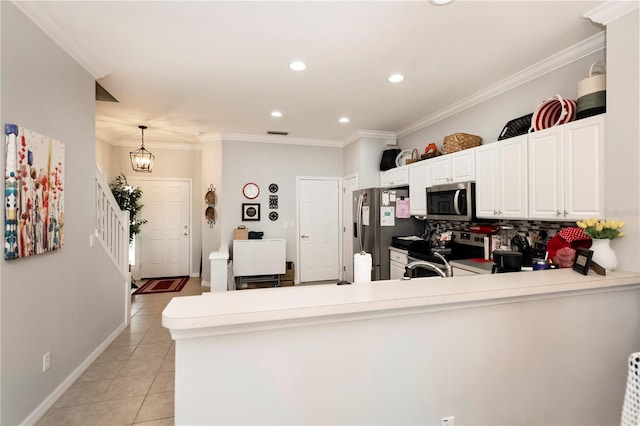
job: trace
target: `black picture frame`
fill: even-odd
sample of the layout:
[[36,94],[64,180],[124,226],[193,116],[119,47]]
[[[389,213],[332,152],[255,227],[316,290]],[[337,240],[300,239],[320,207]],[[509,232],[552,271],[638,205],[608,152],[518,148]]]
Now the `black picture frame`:
[[584,275],[588,274],[591,264],[593,253],[594,252],[585,248],[576,248],[576,255],[573,266],[573,270],[577,271]]
[[242,221],[260,221],[260,203],[242,203]]

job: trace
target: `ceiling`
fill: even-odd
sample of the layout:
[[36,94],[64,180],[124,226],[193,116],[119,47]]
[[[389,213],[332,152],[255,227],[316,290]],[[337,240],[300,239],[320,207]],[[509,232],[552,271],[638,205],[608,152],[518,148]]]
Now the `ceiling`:
[[[139,124],[147,125],[144,142],[150,147],[165,144],[199,144],[204,135],[222,133],[266,135],[267,131],[287,131],[290,137],[345,141],[360,129],[397,132],[477,92],[604,30],[581,16],[604,2],[600,1],[457,1],[442,7],[427,1],[338,1],[246,2],[194,1],[52,1],[15,3],[24,11],[98,80],[120,103],[96,102],[96,137],[116,145],[134,145],[140,142]],[[296,59],[305,61],[307,69],[298,73],[290,70],[287,64]],[[394,72],[405,75],[405,81],[392,85],[386,78]],[[351,118],[347,125],[337,122],[342,115]],[[279,119],[270,116],[274,109],[284,113]]]

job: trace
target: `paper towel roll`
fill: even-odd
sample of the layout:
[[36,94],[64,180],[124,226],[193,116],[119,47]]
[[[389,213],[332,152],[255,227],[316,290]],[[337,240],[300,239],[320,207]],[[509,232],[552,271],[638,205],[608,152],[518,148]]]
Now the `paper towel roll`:
[[372,258],[370,253],[361,252],[354,254],[354,283],[364,283],[371,282]]

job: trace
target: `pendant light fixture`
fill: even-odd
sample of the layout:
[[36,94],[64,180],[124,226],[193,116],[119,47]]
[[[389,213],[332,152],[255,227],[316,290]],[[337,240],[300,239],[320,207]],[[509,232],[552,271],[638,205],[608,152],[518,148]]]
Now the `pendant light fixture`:
[[152,153],[145,149],[144,144],[144,131],[148,126],[140,125],[138,126],[141,130],[142,137],[141,142],[141,147],[138,149],[130,152],[130,156],[131,162],[132,167],[135,172],[144,172],[151,173],[153,166],[155,157]]

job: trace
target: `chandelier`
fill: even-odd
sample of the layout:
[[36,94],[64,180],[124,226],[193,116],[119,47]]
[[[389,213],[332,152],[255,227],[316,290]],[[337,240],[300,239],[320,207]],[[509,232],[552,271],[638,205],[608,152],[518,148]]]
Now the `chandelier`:
[[153,166],[155,157],[152,153],[145,149],[144,144],[144,131],[148,126],[140,125],[138,126],[141,130],[142,136],[141,143],[141,147],[138,149],[130,152],[130,156],[131,162],[132,167],[135,172],[144,172],[151,173]]

